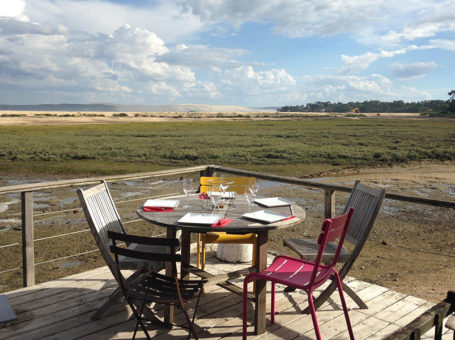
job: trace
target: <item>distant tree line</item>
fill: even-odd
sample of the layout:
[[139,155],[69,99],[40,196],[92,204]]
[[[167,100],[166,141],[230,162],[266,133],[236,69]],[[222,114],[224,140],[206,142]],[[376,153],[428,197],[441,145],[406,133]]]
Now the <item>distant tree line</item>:
[[455,90],[451,90],[448,94],[450,97],[448,101],[440,100],[430,100],[407,103],[401,100],[390,102],[386,102],[375,100],[363,101],[365,102],[332,103],[329,101],[325,102],[319,101],[303,105],[285,106],[277,109],[278,112],[332,112],[343,113],[347,112],[360,113],[418,113],[432,115],[455,113]]

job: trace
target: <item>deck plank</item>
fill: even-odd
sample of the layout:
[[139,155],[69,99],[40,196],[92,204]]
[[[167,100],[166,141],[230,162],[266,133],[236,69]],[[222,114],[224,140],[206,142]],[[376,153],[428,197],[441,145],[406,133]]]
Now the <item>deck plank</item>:
[[[117,286],[108,267],[97,269],[6,293],[19,318],[11,325],[0,329],[0,339],[108,339],[128,339],[132,337],[135,325],[135,319],[129,320],[131,313],[125,304],[118,304],[108,312],[106,316],[99,320],[91,320],[91,316]],[[346,278],[346,282],[368,305],[369,309],[359,309],[348,296],[347,301],[351,320],[356,338],[373,340],[380,339],[392,333],[427,309],[431,304],[423,300],[352,278]],[[216,285],[206,285],[204,294],[201,298],[196,324],[200,338],[229,340],[240,338],[242,329],[242,297],[231,293]],[[283,286],[277,284],[276,307],[277,312],[275,325],[270,325],[270,291],[267,297],[267,322],[266,333],[257,336],[253,335],[252,321],[254,304],[249,303],[249,338],[264,340],[278,339],[283,340],[315,338],[313,327],[310,315],[300,313],[307,305],[307,295],[301,291],[286,293]],[[336,291],[332,296],[317,312],[321,333],[324,339],[348,339],[347,328]],[[176,326],[171,330],[149,326],[150,335],[158,340],[187,338],[187,330]],[[209,255],[207,259],[212,274],[240,269],[248,264],[226,264]],[[177,312],[175,319],[177,323],[183,323],[183,315]],[[241,289],[242,278],[230,281]],[[452,333],[445,330],[444,339],[452,338]],[[140,330],[137,335],[137,339],[145,339],[144,333]],[[194,302],[187,305],[191,316]],[[162,316],[162,307],[157,309],[157,315]]]

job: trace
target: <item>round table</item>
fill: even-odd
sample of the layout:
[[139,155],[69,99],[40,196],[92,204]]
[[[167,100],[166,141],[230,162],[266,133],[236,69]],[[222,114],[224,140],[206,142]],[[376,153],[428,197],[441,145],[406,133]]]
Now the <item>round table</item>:
[[[285,228],[300,223],[306,217],[305,210],[301,207],[294,204],[278,207],[269,208],[260,206],[249,207],[246,201],[243,197],[238,197],[232,202],[228,200],[223,204],[223,209],[216,213],[226,214],[224,219],[233,219],[230,223],[222,227],[208,225],[188,224],[184,224],[176,222],[188,212],[203,213],[210,213],[210,211],[204,207],[208,205],[206,200],[200,199],[198,195],[191,195],[188,201],[191,208],[185,209],[178,207],[170,212],[144,212],[142,205],[137,210],[137,214],[143,219],[156,225],[167,228],[167,238],[175,238],[178,230],[182,230],[181,245],[182,266],[181,275],[182,279],[188,278],[190,271],[184,268],[190,268],[190,249],[191,233],[223,232],[237,234],[257,233],[257,258],[255,270],[260,271],[266,268],[267,264],[267,254],[268,232],[276,229]],[[265,302],[266,292],[265,281],[259,279],[256,284],[255,301],[256,306],[255,321],[255,333],[260,334],[264,332],[266,323],[265,312]],[[248,212],[253,212],[259,210],[263,210],[288,214],[295,217],[273,223],[265,223],[248,219],[242,216],[244,214]],[[171,199],[181,199],[180,205],[183,206],[186,201],[186,196],[178,196]],[[172,323],[172,312],[170,310],[165,320]]]

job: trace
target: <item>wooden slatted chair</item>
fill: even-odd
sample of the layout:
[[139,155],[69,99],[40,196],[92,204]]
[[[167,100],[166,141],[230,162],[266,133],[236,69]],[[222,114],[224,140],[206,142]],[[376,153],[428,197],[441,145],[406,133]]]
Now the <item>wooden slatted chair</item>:
[[[272,283],[271,296],[271,324],[275,323],[275,285],[277,283],[304,290],[308,296],[308,301],[317,340],[321,340],[321,336],[313,302],[313,291],[331,278],[336,283],[339,293],[350,337],[353,340],[354,337],[344,296],[341,281],[335,266],[339,257],[354,210],[353,208],[349,208],[349,210],[341,216],[330,219],[325,219],[322,225],[321,232],[317,241],[319,247],[315,262],[304,260],[282,255],[277,256],[269,267],[260,272],[247,274],[244,280],[243,295],[243,339],[245,340],[247,336],[247,321],[248,283],[252,281],[261,280],[269,281]],[[335,253],[329,265],[322,264],[323,253],[327,243],[337,241],[335,248]]]
[[[384,198],[385,194],[385,189],[375,189],[362,184],[358,181],[356,181],[350,196],[344,210],[346,213],[350,207],[354,207],[354,213],[345,240],[352,244],[353,248],[350,253],[343,248],[337,261],[344,264],[339,272],[342,281],[359,255],[365,243],[372,228]],[[294,251],[298,253],[301,259],[313,261],[316,257],[319,249],[316,239],[284,239],[283,243]],[[332,282],[318,297],[315,301],[316,308],[319,308],[330,296],[336,288],[336,283]],[[360,308],[364,309],[368,308],[361,298],[348,286],[343,283],[343,289],[357,304]],[[336,248],[330,242],[325,249],[322,259],[323,263],[331,262],[336,250]],[[286,291],[291,291],[293,290],[290,286]],[[307,313],[308,309],[303,312]]]
[[[126,232],[107,185],[104,180],[100,184],[85,190],[79,189],[77,191],[81,205],[88,223],[97,245],[106,263],[117,282],[121,282],[117,272],[114,259],[110,252],[110,241],[108,237],[108,231],[111,231],[126,234]],[[136,271],[129,277],[130,282],[136,280],[146,272],[151,271],[158,271],[164,268],[163,262],[140,260],[126,256],[120,256],[119,261],[121,269],[128,269]],[[102,317],[104,313],[122,297],[121,289],[117,288],[109,298],[98,310],[92,317],[92,319],[98,319]],[[155,245],[146,245],[128,244],[128,248],[136,250],[165,253],[166,247]]]
[[[179,239],[155,238],[131,235],[110,231],[108,231],[108,235],[112,242],[110,248],[114,255],[117,275],[120,279],[119,282],[121,289],[137,320],[133,338],[135,339],[139,325],[149,340],[151,338],[143,321],[150,321],[155,322],[157,318],[150,320],[144,314],[144,309],[147,304],[153,303],[169,305],[175,306],[180,308],[184,314],[189,330],[188,338],[193,334],[196,339],[198,339],[197,335],[194,329],[194,321],[196,314],[203,285],[208,280],[180,280],[177,276],[177,268],[176,263],[181,261],[181,255],[173,252],[179,245]],[[171,264],[172,268],[172,277],[153,272],[143,276],[140,279],[133,282],[125,279],[122,273],[122,264],[120,260],[120,256],[133,258],[142,261],[166,262]],[[138,244],[143,247],[151,247],[162,246],[166,247],[166,253],[160,252],[142,251],[125,248],[119,246],[119,241],[121,242]],[[193,298],[197,298],[192,320],[190,320],[188,313],[185,308],[185,303]],[[140,305],[136,306],[138,300]]]
[[[252,264],[254,267],[256,260],[256,247],[257,235],[253,233],[247,234],[228,234],[224,232],[209,232],[202,234],[198,234],[197,245],[197,268],[205,269],[206,244],[253,244],[253,249]],[[233,191],[239,194],[244,194],[250,184],[257,181],[254,177],[210,177],[200,176],[200,193],[207,193],[211,191],[214,185],[220,184],[222,180],[231,183],[229,187],[228,191]],[[201,243],[201,238],[202,240],[202,246]]]

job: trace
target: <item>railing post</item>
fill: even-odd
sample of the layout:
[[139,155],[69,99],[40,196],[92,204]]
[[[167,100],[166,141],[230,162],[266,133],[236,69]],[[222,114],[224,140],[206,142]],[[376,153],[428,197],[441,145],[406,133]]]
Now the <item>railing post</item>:
[[205,176],[205,177],[209,177],[213,176],[214,171],[213,167],[207,167],[207,168],[201,171],[200,172],[200,177]]
[[332,218],[336,216],[335,213],[335,190],[325,189],[324,192],[325,205],[324,210],[324,218]]
[[33,192],[31,191],[29,192],[21,192],[21,203],[22,225],[22,239],[23,273],[23,283],[24,287],[35,285],[34,253],[33,216]]

